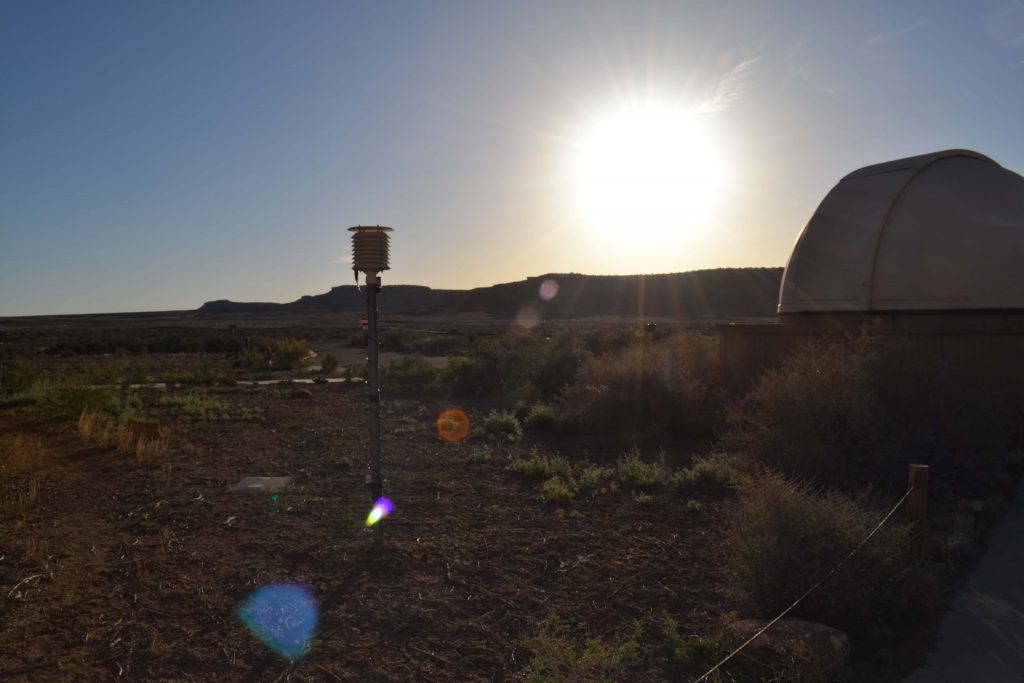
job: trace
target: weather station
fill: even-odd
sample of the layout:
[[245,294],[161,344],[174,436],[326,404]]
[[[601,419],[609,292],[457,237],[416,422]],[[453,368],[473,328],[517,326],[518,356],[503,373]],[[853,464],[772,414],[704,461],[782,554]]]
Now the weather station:
[[379,317],[377,302],[381,286],[380,272],[389,269],[390,241],[389,234],[393,228],[378,226],[356,226],[348,229],[352,234],[352,266],[358,288],[360,271],[365,274],[365,282],[367,358],[367,376],[369,407],[369,428],[371,440],[371,457],[370,472],[365,480],[373,498],[373,507],[366,520],[366,525],[374,528],[374,545],[379,548],[383,545],[383,519],[393,510],[393,503],[384,497],[384,483],[381,458],[381,404],[378,321]]

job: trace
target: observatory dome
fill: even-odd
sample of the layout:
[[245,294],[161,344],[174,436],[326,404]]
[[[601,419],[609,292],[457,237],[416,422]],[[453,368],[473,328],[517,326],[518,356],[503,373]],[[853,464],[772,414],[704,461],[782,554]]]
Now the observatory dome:
[[981,154],[966,150],[948,150],[864,167],[844,177],[826,196],[797,239],[782,279],[778,310],[780,314],[852,312],[1024,309],[1024,179]]

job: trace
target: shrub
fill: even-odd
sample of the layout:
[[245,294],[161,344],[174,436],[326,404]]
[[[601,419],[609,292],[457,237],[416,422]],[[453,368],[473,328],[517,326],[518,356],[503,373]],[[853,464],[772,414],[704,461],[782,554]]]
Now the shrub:
[[682,492],[689,492],[720,493],[734,489],[739,483],[742,475],[746,468],[744,463],[740,457],[715,452],[700,458],[696,458],[690,467],[678,471],[673,474],[671,480],[673,485]]
[[21,361],[15,361],[7,363],[0,364],[0,397],[4,394],[16,394],[27,390],[42,379],[41,374],[26,363]]
[[571,484],[562,478],[556,476],[546,480],[542,486],[542,499],[549,502],[565,504],[571,502],[575,496],[575,492]]
[[615,471],[611,468],[585,463],[582,467],[577,469],[575,480],[578,489],[582,491],[597,490],[605,481],[613,476]]
[[231,411],[231,405],[224,401],[214,399],[199,391],[190,391],[180,394],[167,394],[161,397],[158,402],[162,405],[175,407],[192,419],[210,421],[227,418]]
[[665,433],[681,436],[710,434],[716,429],[721,419],[723,402],[722,393],[715,379],[716,349],[712,337],[688,333],[676,335],[658,343],[638,344],[616,352],[589,358],[578,371],[575,384],[561,393],[566,425],[578,431],[614,433],[627,442],[635,442],[650,433]]
[[629,679],[624,673],[629,663],[640,655],[638,641],[643,635],[640,625],[635,623],[632,639],[624,641],[617,645],[607,644],[599,638],[589,637],[585,625],[573,629],[566,625],[556,616],[552,615],[543,622],[533,635],[524,641],[523,646],[533,655],[522,674],[527,683],[564,683],[580,681],[606,682]]
[[491,411],[480,423],[474,434],[499,439],[511,442],[517,442],[522,438],[523,434],[522,426],[513,414],[508,412]]
[[550,478],[558,476],[568,480],[572,474],[572,466],[566,458],[557,454],[549,456],[543,454],[536,449],[531,449],[529,458],[514,458],[509,465],[509,469],[517,473],[536,478]]
[[117,426],[123,426],[128,420],[137,416],[142,404],[137,395],[130,393],[123,396],[112,389],[65,383],[60,385],[48,384],[36,385],[33,389],[36,405],[45,412],[67,419],[75,419],[85,410],[97,414],[100,418]]
[[285,370],[299,369],[304,365],[310,356],[310,349],[305,341],[292,338],[282,339],[264,339],[259,341],[251,348],[244,353],[238,363],[239,366],[255,370],[264,370],[268,369]]
[[662,630],[662,635],[672,658],[685,662],[694,662],[703,666],[707,666],[716,663],[729,653],[729,649],[724,642],[723,636],[720,632],[711,637],[703,637],[698,635],[682,636],[678,629],[678,621],[665,612]]
[[552,432],[557,430],[558,426],[558,416],[555,410],[552,406],[543,403],[539,403],[532,406],[526,416],[524,423],[527,430],[533,432]]
[[397,391],[409,390],[416,391],[426,391],[436,388],[440,374],[438,367],[420,355],[403,356],[399,361],[382,367],[382,381],[389,389]]
[[748,396],[730,412],[723,440],[724,447],[750,455],[756,463],[801,478],[829,483],[867,480],[883,471],[887,453],[886,422],[874,388],[872,375],[877,359],[875,348],[864,340],[809,345],[789,357],[781,367],[764,373]]
[[217,384],[224,376],[223,370],[215,366],[206,366],[185,373],[168,375],[164,381],[169,385],[178,385],[188,387],[211,387]]
[[[877,525],[885,510],[864,493],[854,497],[837,492],[819,492],[806,485],[787,480],[777,473],[765,473],[745,484],[740,493],[739,503],[727,533],[727,563],[734,580],[734,589],[742,609],[758,617],[771,618],[787,607],[841,561]],[[808,597],[791,613],[794,617],[823,622],[857,635],[866,633],[875,621],[893,621],[901,616],[911,618],[936,597],[932,595],[918,604],[908,605],[904,597],[921,591],[904,591],[905,587],[916,582],[907,528],[892,524],[880,530],[845,566]]]
[[326,353],[321,362],[321,371],[323,374],[328,376],[334,374],[340,368],[340,361],[338,357],[331,353]]
[[468,464],[474,464],[488,462],[493,458],[489,450],[483,448],[475,450],[465,457],[463,461]]
[[475,358],[451,358],[448,363],[441,372],[441,382],[454,397],[463,397],[494,394],[497,390],[498,385],[496,368],[484,359]]
[[669,482],[670,476],[668,472],[662,465],[654,463],[647,463],[642,460],[638,449],[634,449],[619,459],[616,464],[615,473],[616,478],[621,484],[642,488],[659,486]]

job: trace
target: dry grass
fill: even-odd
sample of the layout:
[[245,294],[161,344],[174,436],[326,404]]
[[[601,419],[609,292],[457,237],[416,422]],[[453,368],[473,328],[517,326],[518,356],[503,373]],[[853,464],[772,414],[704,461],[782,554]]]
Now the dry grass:
[[166,455],[169,447],[169,440],[157,423],[130,420],[126,428],[118,428],[89,411],[84,411],[80,414],[77,424],[79,433],[83,440],[107,448],[115,448],[118,452],[134,454],[137,461],[151,460]]
[[40,468],[48,459],[48,453],[40,437],[17,434],[0,437],[0,476],[6,476],[19,475]]
[[25,518],[27,511],[37,506],[39,495],[39,480],[26,476],[44,465],[49,459],[47,450],[40,437],[17,434],[0,437],[0,518]]

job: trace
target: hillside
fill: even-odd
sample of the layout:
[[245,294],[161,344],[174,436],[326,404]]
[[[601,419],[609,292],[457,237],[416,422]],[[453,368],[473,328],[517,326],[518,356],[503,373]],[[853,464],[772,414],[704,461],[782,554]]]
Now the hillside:
[[[710,318],[775,316],[782,268],[734,268],[651,275],[603,276],[576,274],[547,274],[520,281],[466,290],[445,290],[413,285],[386,285],[382,291],[380,302],[382,311],[401,314],[422,314],[478,312],[498,317],[513,317],[525,306],[535,306],[538,314],[551,318],[589,317],[593,316]],[[335,287],[323,294],[304,296],[292,303],[242,303],[223,300],[207,302],[199,310],[200,314],[260,313],[309,311],[336,312],[356,312],[366,308],[361,292],[350,285]],[[539,293],[541,283],[553,279],[558,285],[558,294],[549,301],[542,300]]]

